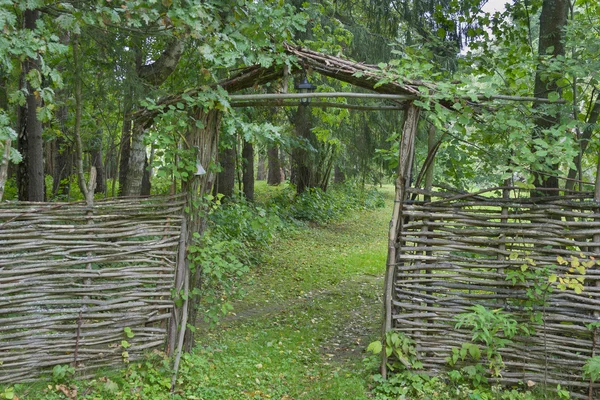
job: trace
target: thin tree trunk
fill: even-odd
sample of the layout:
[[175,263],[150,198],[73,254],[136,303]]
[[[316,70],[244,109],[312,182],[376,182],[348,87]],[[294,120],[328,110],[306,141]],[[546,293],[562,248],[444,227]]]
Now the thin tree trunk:
[[[20,168],[21,173],[17,175],[20,184],[19,195],[19,200],[38,201],[45,201],[45,195],[42,128],[41,122],[37,116],[37,110],[41,105],[41,99],[37,91],[38,89],[31,86],[30,82],[23,78],[23,83],[25,85],[27,92],[25,108],[20,115],[22,119],[20,129],[19,149],[24,156],[24,169]],[[26,30],[35,30],[40,13],[38,10],[24,10],[24,26]],[[23,77],[28,75],[32,71],[40,69],[39,58],[27,58],[23,66]]]
[[147,156],[146,151],[146,147],[144,143],[145,126],[135,122],[131,140],[131,148],[127,170],[127,176],[122,191],[122,196],[141,196],[142,179],[144,174],[144,168]]
[[5,185],[8,175],[8,170],[9,160],[11,148],[11,141],[12,140],[8,139],[1,143],[0,144],[1,145],[0,149],[2,153],[2,157],[0,160],[0,201],[2,201]]
[[[10,138],[0,143],[0,201],[2,201],[5,186],[8,176],[9,161],[11,150],[12,141]],[[6,112],[8,108],[8,101],[7,88],[8,82],[6,73],[0,72],[0,109]]]
[[[540,18],[540,28],[538,53],[540,57],[548,54],[550,49],[552,58],[566,55],[563,41],[567,20],[569,5],[569,0],[543,0]],[[544,73],[544,67],[540,62],[536,71],[534,91],[534,98],[548,98],[550,92],[558,92],[559,88],[554,80],[549,81],[543,77]],[[560,116],[556,114],[550,115],[542,112],[540,104],[535,103],[533,107],[542,114],[537,118],[533,138],[547,140],[543,131],[559,124]],[[559,189],[558,177],[534,172],[534,183],[537,188]],[[550,190],[546,191],[532,191],[532,196],[537,197],[558,195],[558,190]],[[548,159],[548,166],[554,175],[559,175],[559,165]]]
[[96,182],[95,193],[104,193],[106,186],[106,180],[105,171],[103,163],[102,150],[102,143],[100,142],[99,148],[92,150],[91,154],[92,160],[92,165],[96,168],[97,176]]
[[129,159],[131,148],[131,133],[133,125],[131,114],[133,110],[133,97],[134,93],[132,85],[129,88],[129,92],[125,97],[123,113],[123,122],[121,135],[120,148],[118,181],[119,181],[118,193],[119,197],[123,195],[123,190],[127,185],[127,180]]
[[[302,147],[297,147],[292,151],[293,167],[295,170],[295,182],[297,194],[301,194],[309,188],[316,186],[314,172],[314,167],[311,162],[311,158],[308,150]],[[310,109],[306,106],[300,105],[295,115],[294,122],[297,137],[302,139],[311,144],[315,143],[312,137],[314,135],[311,131],[311,116]]]
[[582,177],[578,175],[581,170],[581,164],[583,155],[586,151],[593,133],[600,114],[600,95],[598,95],[590,112],[587,121],[587,125],[581,135],[579,142],[579,152],[574,160],[575,168],[571,168],[568,173],[568,179],[565,186],[566,190],[573,190],[575,183],[575,179],[578,178],[582,181]]
[[242,166],[243,174],[242,178],[243,184],[243,192],[245,196],[248,201],[254,201],[254,186],[255,182],[254,177],[254,149],[252,143],[244,141],[243,145],[242,154]]
[[335,165],[334,170],[334,182],[335,184],[344,183],[346,179],[345,174],[341,168],[337,165]]
[[257,170],[257,175],[256,179],[257,181],[261,181],[266,180],[266,159],[263,152],[259,152]]
[[[93,205],[93,200],[96,174],[94,172],[90,174],[90,183],[88,184],[85,179],[83,164],[83,150],[81,136],[81,124],[83,103],[82,94],[82,84],[79,57],[79,42],[77,36],[73,41],[73,59],[75,71],[75,123],[73,131],[75,141],[76,155],[76,161],[78,181],[81,192],[84,196],[88,205]],[[94,171],[94,167],[92,165],[92,171]]]
[[236,166],[235,163],[235,148],[229,148],[221,149],[219,153],[219,161],[222,171],[218,173],[217,180],[215,187],[215,193],[222,194],[226,198],[231,198],[233,194],[235,185]]
[[267,153],[268,170],[267,183],[269,185],[277,185],[281,184],[282,180],[281,175],[281,165],[279,155],[279,147],[276,145],[272,145],[274,146],[269,147]]
[[141,196],[149,196],[151,193],[151,187],[152,165],[154,157],[155,148],[152,145],[150,156],[145,159],[144,174],[143,173],[141,192]]

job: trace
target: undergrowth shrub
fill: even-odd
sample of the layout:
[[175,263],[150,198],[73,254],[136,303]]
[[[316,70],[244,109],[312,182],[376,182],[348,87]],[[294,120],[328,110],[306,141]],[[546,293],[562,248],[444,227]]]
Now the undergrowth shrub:
[[375,385],[373,391],[375,400],[432,400],[436,399],[455,400],[515,400],[568,399],[568,392],[559,389],[555,397],[545,397],[531,391],[521,391],[514,389],[507,389],[500,386],[486,386],[474,387],[468,383],[450,379],[445,375],[432,377],[425,374],[411,371],[404,371],[392,375],[384,380],[381,375],[374,375]]
[[194,293],[200,296],[205,309],[203,313],[206,322],[217,322],[219,318],[232,309],[231,300],[242,295],[243,291],[238,284],[241,277],[249,271],[251,266],[258,264],[278,232],[296,230],[299,221],[308,221],[324,224],[340,219],[352,211],[381,207],[385,204],[383,195],[373,188],[366,189],[356,184],[344,184],[335,187],[327,193],[314,188],[296,197],[294,187],[281,190],[264,205],[248,203],[242,196],[233,198],[222,204],[220,198],[208,197],[204,207],[209,213],[206,231],[202,238],[198,238],[193,245],[189,247],[189,258],[197,268],[201,268],[202,278],[202,288]]
[[232,309],[231,300],[243,294],[243,290],[238,286],[239,279],[250,270],[250,266],[260,261],[260,257],[276,234],[284,225],[278,215],[274,212],[249,203],[242,199],[235,199],[222,205],[220,200],[209,196],[207,206],[209,213],[206,232],[202,237],[198,237],[193,245],[189,247],[189,256],[196,269],[201,268],[202,280],[202,287],[196,294],[200,295],[202,303],[205,309],[203,314],[206,322],[217,322],[219,318]]
[[347,183],[335,186],[326,192],[316,188],[310,189],[299,195],[295,194],[295,189],[291,186],[283,190],[269,201],[269,204],[278,210],[282,218],[290,220],[310,221],[320,224],[326,224],[344,217],[353,211],[380,208],[386,204],[383,195],[374,188],[364,188],[354,183]]

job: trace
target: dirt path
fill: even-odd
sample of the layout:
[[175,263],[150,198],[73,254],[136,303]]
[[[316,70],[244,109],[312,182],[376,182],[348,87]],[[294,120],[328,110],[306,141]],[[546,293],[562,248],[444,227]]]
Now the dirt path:
[[[386,233],[390,215],[389,208],[358,213],[355,218],[325,227],[311,227],[276,242],[269,254],[244,285],[248,294],[240,301],[234,303],[234,313],[223,319],[217,327],[200,326],[199,343],[210,356],[212,368],[208,371],[207,383],[213,386],[204,399],[270,398],[275,399],[368,399],[371,370],[366,370],[363,361],[368,343],[379,336],[382,311],[383,278],[387,242]],[[240,387],[240,395],[230,395],[231,385]]]

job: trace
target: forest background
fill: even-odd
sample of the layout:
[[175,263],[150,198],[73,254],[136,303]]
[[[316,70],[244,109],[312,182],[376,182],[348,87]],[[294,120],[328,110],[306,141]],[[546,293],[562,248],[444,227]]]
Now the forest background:
[[[589,190],[594,183],[598,164],[597,121],[600,110],[598,93],[600,4],[592,0],[517,1],[507,4],[503,12],[486,13],[481,0],[317,2],[281,1],[81,1],[0,1],[0,154],[0,199],[36,201],[73,201],[82,199],[176,193],[182,191],[189,178],[197,172],[196,151],[185,141],[188,130],[204,127],[189,110],[194,107],[224,110],[217,161],[201,167],[214,177],[213,199],[242,197],[253,202],[255,179],[265,179],[274,186],[289,178],[298,195],[315,188],[326,191],[331,181],[380,184],[393,177],[397,166],[397,149],[403,117],[397,103],[336,99],[324,105],[271,104],[266,107],[238,107],[217,84],[250,64],[294,70],[298,61],[282,49],[285,42],[375,65],[383,77],[374,87],[390,81],[423,83],[424,90],[418,104],[425,112],[417,137],[417,166],[435,152],[436,165],[414,177],[418,187],[428,175],[431,184],[460,191],[505,184],[546,189],[533,195],[555,194],[560,190]],[[300,75],[287,74],[282,81],[246,89],[244,93],[288,93],[306,77],[322,92],[357,91],[348,84],[301,69]],[[146,110],[156,111],[156,117],[146,124],[137,119]],[[164,106],[160,101],[170,96],[180,96],[177,103]]]

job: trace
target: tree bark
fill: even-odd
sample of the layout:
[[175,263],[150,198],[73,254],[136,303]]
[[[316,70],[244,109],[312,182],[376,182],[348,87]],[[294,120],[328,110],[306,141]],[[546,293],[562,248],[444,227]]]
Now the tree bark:
[[242,166],[243,174],[242,178],[243,186],[243,192],[245,196],[248,201],[254,201],[254,186],[255,182],[254,177],[254,149],[252,143],[244,141],[242,152]]
[[215,189],[215,193],[222,194],[224,198],[231,198],[234,192],[236,171],[235,158],[236,152],[234,147],[230,148],[224,148],[219,151],[219,161],[222,171],[218,173]]
[[337,165],[335,165],[334,170],[334,182],[335,184],[344,183],[346,179],[345,174],[341,168]]
[[8,168],[11,149],[11,139],[4,140],[6,141],[0,143],[0,201],[2,201],[5,185],[8,175]]
[[282,183],[281,170],[281,165],[279,155],[279,145],[274,145],[269,147],[267,153],[268,172],[267,179],[267,185],[278,185]]
[[125,96],[123,114],[123,121],[120,145],[120,156],[118,180],[119,182],[118,193],[119,197],[123,195],[123,188],[127,186],[127,181],[129,160],[131,149],[131,133],[133,125],[131,114],[133,110],[133,101],[134,91],[132,86],[130,86],[128,92]]
[[[18,175],[19,189],[19,200],[36,201],[41,202],[45,200],[45,194],[42,127],[41,121],[37,118],[37,109],[42,106],[41,99],[37,91],[25,77],[32,71],[40,69],[39,57],[26,59],[23,65],[23,82],[27,91],[26,102],[24,109],[20,114],[22,121],[20,125],[19,140],[18,148],[24,156],[24,171],[22,167]],[[35,30],[40,13],[38,10],[24,10],[24,28],[27,30]]]
[[[593,133],[600,114],[600,95],[598,95],[590,112],[587,121],[587,125],[581,135],[579,142],[579,152],[574,161],[576,167],[569,170],[568,175],[568,179],[564,187],[568,190],[573,190],[575,185],[575,181],[581,168],[581,163],[583,155],[586,151]],[[579,177],[580,181],[581,177]]]
[[[199,149],[198,159],[208,172],[208,166],[214,163],[217,152],[218,134],[223,112],[216,110],[205,111],[197,110],[195,116],[196,120],[202,121],[202,129],[195,126],[191,128],[186,140],[189,145]],[[189,209],[194,210],[193,204],[204,197],[205,193],[210,193],[215,177],[212,172],[199,176],[195,176],[185,184],[188,195]],[[206,227],[206,218],[193,214],[187,214],[188,246],[201,238]],[[193,293],[188,304],[188,326],[196,327],[198,322],[199,296]],[[191,292],[195,288],[201,289],[202,279],[202,268],[198,265],[189,280]],[[191,351],[194,344],[194,332],[186,327],[182,327],[186,329],[184,347],[185,351]],[[186,257],[187,271],[189,271],[189,261]]]
[[[9,138],[0,143],[0,201],[2,201],[5,186],[8,176],[8,167],[12,144],[12,140]],[[7,86],[8,84],[7,75],[0,71],[0,109],[7,112],[8,106]]]
[[266,159],[263,152],[259,152],[257,170],[257,174],[256,179],[257,181],[261,181],[266,180]]
[[292,155],[296,190],[297,194],[301,194],[309,188],[316,186],[315,177],[314,165],[312,165],[309,151],[305,146],[314,144],[314,135],[311,130],[312,124],[310,108],[306,106],[299,106],[294,118],[294,123],[297,137],[305,142],[302,147],[297,147],[293,150]]
[[146,157],[145,162],[144,171],[142,180],[141,195],[144,196],[149,196],[151,193],[151,187],[152,165],[154,157],[154,152],[155,150],[153,145],[151,151],[150,158]]
[[96,169],[97,174],[96,177],[96,182],[95,193],[103,193],[106,188],[106,180],[105,171],[103,163],[102,150],[102,142],[100,142],[99,146],[91,151],[91,156],[92,160],[92,164]]
[[[540,17],[540,26],[538,55],[540,59],[535,75],[534,98],[548,98],[549,93],[560,91],[554,80],[547,81],[543,78],[544,68],[541,58],[548,55],[554,58],[565,55],[565,49],[563,41],[567,20],[569,5],[569,0],[543,0],[542,9]],[[536,103],[533,108],[542,115],[536,119],[536,127],[533,134],[534,139],[546,139],[543,131],[559,123],[560,116],[556,114],[548,114],[543,111],[543,106]],[[534,185],[539,188],[558,189],[559,185],[558,177],[540,173],[534,171]],[[549,190],[545,191],[532,191],[532,196],[537,197],[558,195],[558,190]],[[555,176],[559,174],[559,165],[547,159],[548,166]]]
[[167,45],[167,47],[156,61],[150,64],[137,66],[137,73],[138,77],[153,86],[159,86],[174,72],[184,50],[184,42],[174,37]]
[[144,143],[144,135],[146,127],[144,124],[136,123],[135,122],[131,139],[131,149],[127,169],[127,173],[124,185],[121,192],[123,196],[141,196],[142,181],[147,156],[146,151],[146,147]]
[[[135,124],[133,130],[131,141],[131,145],[123,186],[122,194],[126,196],[137,196],[141,195],[142,185],[142,181],[146,164],[145,161],[147,157],[144,142],[144,137],[146,126],[139,126]],[[183,53],[184,48],[184,44],[182,40],[174,38],[167,45],[166,49],[157,60],[150,64],[144,65],[137,65],[136,70],[138,77],[153,87],[158,87],[166,80],[175,69]],[[141,64],[141,58],[139,57],[138,64]]]

